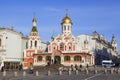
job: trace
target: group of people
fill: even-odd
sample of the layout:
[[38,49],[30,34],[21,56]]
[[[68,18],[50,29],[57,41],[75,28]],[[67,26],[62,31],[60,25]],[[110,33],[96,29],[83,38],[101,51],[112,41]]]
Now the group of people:
[[52,61],[50,58],[47,63],[47,65],[54,64],[59,64],[58,58],[57,60],[56,58],[53,62],[53,58]]
[[[15,69],[11,67],[10,69],[10,66],[4,67],[6,66],[2,66],[1,69],[2,73],[4,70],[11,70]],[[23,68],[22,64],[18,64],[20,65],[15,68],[17,70],[22,70]]]
[[[78,68],[82,68],[84,66],[80,65],[79,67],[76,63],[75,66],[71,65],[71,67],[72,71],[75,67],[76,70],[78,70]],[[89,68],[89,65],[87,63],[86,68]]]

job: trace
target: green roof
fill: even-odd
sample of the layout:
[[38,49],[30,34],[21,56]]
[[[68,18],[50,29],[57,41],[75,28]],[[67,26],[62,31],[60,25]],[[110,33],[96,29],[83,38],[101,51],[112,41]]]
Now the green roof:
[[86,40],[83,42],[86,44],[88,44],[88,41]]
[[38,32],[37,27],[35,26],[32,27],[32,32]]

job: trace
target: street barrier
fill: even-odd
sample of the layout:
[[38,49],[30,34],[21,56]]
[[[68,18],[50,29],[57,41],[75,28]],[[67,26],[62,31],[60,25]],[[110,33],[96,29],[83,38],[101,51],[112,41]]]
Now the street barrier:
[[[69,70],[65,71],[65,76],[67,71],[67,75],[69,75],[69,76],[72,75],[72,72],[73,72],[74,75],[79,75],[84,73],[84,74],[88,74],[89,75],[89,74],[93,74],[94,75],[102,72],[103,73],[104,72],[104,74],[111,74],[111,75],[115,73],[120,74],[120,69],[119,68],[104,68],[105,69],[97,68],[97,69],[89,69],[89,70],[87,68],[82,68],[80,72],[78,70],[72,71],[72,69],[71,68],[67,68]],[[27,73],[26,69],[25,71],[20,71],[22,75],[19,74],[19,72],[15,70],[14,72],[12,72],[11,71],[9,72],[9,71],[4,71],[2,72],[2,77],[4,77],[5,78],[6,76],[10,76],[9,73],[12,73],[12,77],[19,77],[20,76],[20,77],[22,76],[25,77],[26,75],[27,77],[29,76],[32,75],[32,76],[39,76],[39,71],[37,69],[34,74],[29,74],[29,72]],[[57,75],[64,75],[64,72],[62,71],[62,69],[59,69],[57,72],[55,72]],[[51,74],[52,72],[50,70],[46,71],[47,74],[46,74],[46,76],[51,76]],[[54,73],[54,72],[53,73]]]

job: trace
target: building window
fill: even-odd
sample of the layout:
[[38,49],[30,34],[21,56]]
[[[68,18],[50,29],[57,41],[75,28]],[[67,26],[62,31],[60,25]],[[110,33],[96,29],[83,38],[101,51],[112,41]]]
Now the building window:
[[69,50],[71,50],[71,46],[69,46]]
[[42,61],[42,56],[38,56],[37,61]]
[[51,61],[51,57],[50,56],[46,56],[46,61]]
[[74,61],[81,61],[81,56],[75,56],[74,59]]
[[64,48],[64,43],[60,43],[60,50],[62,50],[63,52]]
[[0,47],[2,43],[1,39],[0,38]]
[[71,51],[72,49],[72,43],[68,43],[68,50]]
[[37,41],[35,41],[35,47],[37,47]]
[[64,26],[64,30],[66,30],[66,26]]
[[52,45],[52,49],[55,50],[56,48],[56,44],[54,42]]
[[31,48],[32,46],[32,40],[31,42]]
[[65,56],[64,59],[64,61],[70,61],[70,56]]
[[26,42],[26,49],[28,49],[28,42]]
[[68,29],[69,31],[69,27],[68,25]]

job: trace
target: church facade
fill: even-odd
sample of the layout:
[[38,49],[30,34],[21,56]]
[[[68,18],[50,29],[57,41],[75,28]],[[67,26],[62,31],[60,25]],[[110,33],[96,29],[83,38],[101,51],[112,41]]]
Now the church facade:
[[[73,24],[71,19],[67,16],[69,15],[67,13],[66,15],[62,20],[61,25],[62,29],[62,33],[56,36],[53,34],[49,43],[44,43],[42,42],[37,29],[36,22],[37,22],[36,18],[33,18],[33,24],[32,29],[30,33],[30,35],[27,39],[27,46],[25,50],[24,51],[24,56],[23,67],[24,69],[28,69],[32,66],[43,66],[51,64],[61,64],[65,66],[76,65],[84,65],[82,66],[91,65],[95,65],[98,60],[96,62],[96,60],[99,54],[100,56],[99,57],[100,61],[97,63],[99,63],[104,59],[112,59],[112,58],[114,55],[116,59],[118,53],[117,48],[117,44],[114,37],[112,39],[111,43],[109,43],[106,41],[105,41],[104,37],[100,35],[96,32],[93,33],[93,35],[86,35],[74,36],[72,33],[72,28],[75,28],[71,25]],[[103,55],[105,56],[105,58],[102,56],[100,55]],[[103,51],[104,48],[106,52]],[[101,49],[101,53],[100,51]],[[106,55],[104,55],[105,53]]]

